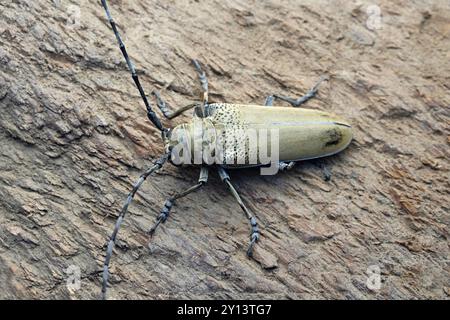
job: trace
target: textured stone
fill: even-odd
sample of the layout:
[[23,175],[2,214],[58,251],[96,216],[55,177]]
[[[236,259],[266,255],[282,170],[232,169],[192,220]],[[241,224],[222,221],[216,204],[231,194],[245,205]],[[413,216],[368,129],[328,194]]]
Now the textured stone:
[[[118,245],[112,257],[110,298],[284,298],[377,298],[449,298],[449,216],[450,98],[449,93],[449,8],[446,1],[420,2],[378,0],[382,16],[380,28],[374,29],[367,24],[369,1],[281,1],[136,1],[111,1],[111,8],[148,95],[154,89],[159,90],[171,109],[199,100],[201,89],[189,59],[198,58],[206,68],[213,101],[262,104],[267,94],[302,95],[324,74],[331,78],[321,86],[317,99],[310,100],[305,107],[334,112],[353,122],[355,140],[346,151],[333,157],[298,164],[293,170],[274,176],[260,177],[257,170],[230,171],[234,183],[258,218],[262,237],[255,249],[255,261],[245,257],[250,228],[238,205],[212,170],[207,187],[177,202],[169,219],[150,240],[146,233],[169,195],[197,182],[199,169],[166,166],[142,185],[118,236]],[[147,120],[146,113],[98,1],[82,1],[79,13],[69,1],[2,1],[0,8],[0,298],[98,299],[106,243],[120,209],[134,181],[163,150],[159,133]],[[366,288],[369,267],[379,266],[383,280],[379,291]],[[81,289],[67,288],[66,282],[73,267],[80,269]],[[331,181],[323,181],[322,164],[332,173]],[[165,124],[178,124],[190,118],[189,113]]]

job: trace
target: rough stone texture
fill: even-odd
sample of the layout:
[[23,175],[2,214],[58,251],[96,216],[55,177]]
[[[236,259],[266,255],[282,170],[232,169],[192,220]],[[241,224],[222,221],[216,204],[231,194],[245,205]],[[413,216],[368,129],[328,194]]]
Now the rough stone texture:
[[[285,174],[262,177],[257,170],[231,172],[233,181],[260,221],[263,237],[256,249],[256,262],[245,257],[249,228],[240,209],[213,171],[207,187],[179,202],[170,218],[150,242],[146,233],[167,197],[172,191],[192,185],[199,175],[196,168],[182,169],[167,165],[141,188],[119,235],[119,245],[113,257],[110,298],[345,298],[447,298],[450,293],[449,249],[450,41],[450,10],[448,1],[283,1],[111,1],[111,8],[148,93],[158,87],[172,108],[198,100],[201,91],[189,58],[196,57],[205,64],[214,101],[262,103],[267,94],[280,93],[292,96],[301,95],[324,73],[332,79],[323,85],[317,99],[307,103],[308,107],[331,111],[351,119],[356,139],[345,152],[321,161],[306,161]],[[98,1],[54,1],[1,0],[0,11],[0,298],[98,299],[105,244],[123,200],[141,171],[163,151],[158,132],[149,122]],[[379,265],[382,275],[381,290],[369,290],[366,285],[368,266]],[[81,289],[69,291],[66,285],[67,267],[81,268]],[[382,18],[379,30],[374,12],[366,9],[374,2],[381,8]],[[323,163],[333,174],[331,182],[325,182],[320,167]],[[177,124],[190,119],[188,114],[172,122]]]

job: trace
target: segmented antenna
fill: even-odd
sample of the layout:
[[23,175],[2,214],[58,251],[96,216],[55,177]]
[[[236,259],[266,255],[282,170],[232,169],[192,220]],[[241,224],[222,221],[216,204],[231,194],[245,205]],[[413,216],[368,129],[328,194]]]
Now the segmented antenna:
[[107,18],[113,30],[117,40],[119,44],[120,49],[125,59],[135,84],[138,89],[141,96],[143,100],[147,110],[147,115],[150,121],[161,131],[165,130],[162,125],[160,120],[154,111],[153,111],[144,91],[141,85],[137,74],[134,66],[128,54],[125,46],[118,30],[115,22],[112,17],[106,0],[100,0],[106,12]]
[[148,169],[142,174],[134,185],[126,200],[118,217],[113,231],[109,239],[106,252],[106,255],[103,268],[102,283],[101,296],[102,300],[105,300],[109,277],[109,265],[114,247],[117,239],[117,235],[121,225],[124,219],[129,206],[131,202],[139,188],[146,179],[151,174],[162,167],[169,157],[168,152],[158,159],[152,167]]

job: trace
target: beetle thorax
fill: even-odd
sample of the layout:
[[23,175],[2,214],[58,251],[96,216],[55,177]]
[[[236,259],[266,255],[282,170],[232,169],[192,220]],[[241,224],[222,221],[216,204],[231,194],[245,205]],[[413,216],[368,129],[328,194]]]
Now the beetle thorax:
[[216,138],[216,129],[210,119],[195,117],[190,122],[181,124],[175,127],[170,133],[167,143],[168,150],[170,150],[172,163],[177,165],[184,164],[200,164],[205,163],[203,156],[204,151],[210,149],[214,149]]

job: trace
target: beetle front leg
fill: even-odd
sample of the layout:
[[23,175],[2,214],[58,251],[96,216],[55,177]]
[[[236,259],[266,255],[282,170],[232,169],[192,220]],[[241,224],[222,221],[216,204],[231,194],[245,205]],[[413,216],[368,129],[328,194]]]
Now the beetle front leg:
[[203,117],[207,116],[206,115],[205,108],[207,106],[208,102],[209,95],[208,80],[205,73],[202,69],[199,63],[196,59],[193,59],[192,61],[197,72],[202,86],[203,92],[203,109],[202,107]]
[[157,218],[157,220],[153,226],[149,231],[150,236],[154,236],[153,235],[157,228],[160,224],[165,222],[168,218],[172,207],[178,199],[184,197],[200,188],[205,185],[208,179],[208,168],[202,166],[199,179],[197,184],[189,188],[170,197],[165,201],[164,206]]
[[289,103],[294,107],[298,107],[315,96],[317,93],[320,85],[323,81],[328,80],[328,77],[324,76],[322,76],[318,82],[303,96],[297,99],[295,99],[279,95],[276,95],[270,96],[266,99],[266,103],[269,98],[271,98],[272,102],[274,99],[279,99],[285,101]]
[[270,95],[268,97],[267,95],[264,105],[267,106],[273,106],[274,96]]
[[250,244],[246,254],[250,257],[254,256],[253,255],[253,248],[256,242],[259,240],[260,236],[259,230],[256,219],[248,209],[243,202],[237,191],[231,183],[230,178],[228,174],[224,168],[220,167],[218,169],[221,180],[226,183],[229,189],[236,200],[245,214],[250,223],[251,227]]
[[155,98],[156,99],[156,103],[158,107],[166,118],[168,119],[172,119],[178,116],[184,112],[195,107],[199,105],[198,103],[193,103],[180,108],[172,112],[169,109],[165,101],[163,100],[158,91],[153,91],[152,94]]

